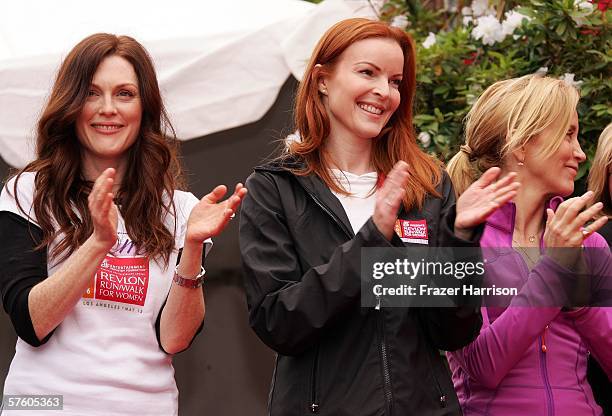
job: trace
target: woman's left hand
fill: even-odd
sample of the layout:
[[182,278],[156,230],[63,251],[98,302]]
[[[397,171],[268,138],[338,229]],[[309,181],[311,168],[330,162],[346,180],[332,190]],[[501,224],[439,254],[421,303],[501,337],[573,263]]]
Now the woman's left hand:
[[501,169],[497,167],[493,167],[488,170],[463,193],[458,199],[456,204],[455,233],[459,235],[471,234],[471,229],[482,223],[496,210],[515,196],[520,185],[515,179],[517,174],[513,172],[496,181],[494,180],[500,175]]
[[217,186],[208,194],[203,197],[200,201],[192,210],[188,220],[185,242],[201,244],[207,239],[218,235],[225,227],[234,215],[240,203],[248,191],[241,183],[238,183],[235,188],[234,194],[224,201],[219,202],[225,195],[227,191],[226,186],[222,185]]

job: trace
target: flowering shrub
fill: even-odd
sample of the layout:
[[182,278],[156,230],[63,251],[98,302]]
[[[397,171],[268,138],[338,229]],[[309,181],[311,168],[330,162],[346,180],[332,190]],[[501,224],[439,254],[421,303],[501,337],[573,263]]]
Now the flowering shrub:
[[[405,29],[413,35],[418,47],[417,98],[415,122],[422,147],[446,161],[456,153],[463,140],[463,120],[476,98],[493,82],[540,71],[579,86],[582,96],[578,110],[580,122],[580,141],[590,161],[594,153],[597,138],[601,131],[612,119],[612,83],[610,65],[612,58],[612,37],[610,33],[611,0],[602,0],[593,2],[568,0],[498,1],[474,0],[470,3],[457,1],[461,5],[450,9],[430,10],[422,6],[422,2],[413,0],[388,0],[380,11],[381,18]],[[590,165],[589,162],[582,164],[578,178],[582,177]]]

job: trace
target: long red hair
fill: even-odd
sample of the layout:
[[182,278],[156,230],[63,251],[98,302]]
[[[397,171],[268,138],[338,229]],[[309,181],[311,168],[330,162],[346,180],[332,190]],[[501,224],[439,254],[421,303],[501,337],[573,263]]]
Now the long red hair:
[[307,66],[294,103],[294,118],[295,126],[299,132],[301,140],[292,142],[288,146],[290,155],[297,156],[305,161],[307,167],[293,172],[299,175],[316,174],[334,191],[346,194],[329,173],[330,163],[329,158],[323,150],[323,143],[330,133],[330,122],[319,91],[318,81],[321,76],[331,73],[341,54],[352,44],[358,41],[371,38],[392,39],[398,43],[404,54],[403,78],[399,88],[401,100],[399,106],[375,140],[372,155],[372,163],[380,177],[384,177],[400,159],[410,164],[410,174],[404,205],[407,210],[414,206],[421,208],[427,194],[439,195],[435,188],[442,178],[441,164],[421,150],[417,144],[412,118],[416,81],[416,53],[413,39],[401,29],[391,26],[384,22],[360,18],[352,18],[340,22],[331,27],[323,36],[318,43]]

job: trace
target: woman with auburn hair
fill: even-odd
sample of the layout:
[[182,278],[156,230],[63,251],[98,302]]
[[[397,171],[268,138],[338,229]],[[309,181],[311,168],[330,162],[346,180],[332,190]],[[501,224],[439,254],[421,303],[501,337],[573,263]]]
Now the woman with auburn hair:
[[585,225],[602,211],[603,204],[597,203],[585,209],[594,196],[592,192],[562,201],[574,191],[574,181],[579,165],[587,159],[578,142],[578,118],[576,109],[580,94],[575,88],[561,80],[535,75],[497,82],[489,87],[476,102],[467,117],[465,143],[449,164],[448,170],[459,194],[489,166],[500,166],[503,172],[516,172],[522,185],[513,201],[507,203],[488,218],[480,242],[486,263],[485,270],[489,285],[517,288],[518,294],[505,301],[501,299],[487,299],[486,306],[481,308],[483,323],[480,333],[473,342],[458,351],[447,353],[460,403],[465,415],[542,415],[573,416],[602,414],[585,379],[588,352],[598,358],[608,375],[612,375],[612,316],[609,308],[583,307],[589,305],[611,306],[609,277],[612,265],[609,249],[601,236],[595,233],[606,221],[605,217]]
[[455,350],[473,339],[482,323],[477,308],[465,306],[450,308],[389,308],[380,302],[374,307],[361,307],[361,250],[368,247],[478,246],[478,226],[492,212],[516,193],[512,174],[492,185],[500,170],[493,168],[456,202],[451,183],[439,164],[418,148],[412,125],[412,107],[415,89],[415,53],[413,41],[406,33],[383,22],[349,18],[329,28],[317,45],[307,67],[296,98],[294,116],[301,140],[292,142],[281,157],[256,169],[246,183],[250,190],[241,210],[240,241],[251,327],[262,340],[278,353],[269,401],[270,415],[369,415],[413,414],[459,415],[460,411],[447,369],[437,349]]
[[[211,239],[223,229],[246,192],[240,183],[231,198],[219,203],[227,189],[221,185],[200,200],[181,189],[183,181],[177,155],[177,142],[162,102],[153,64],[145,49],[131,37],[96,33],[77,44],[64,59],[37,127],[37,157],[4,186],[0,199],[0,234],[5,238],[0,266],[0,289],[4,306],[18,334],[16,352],[3,388],[5,395],[62,395],[62,415],[177,415],[178,396],[171,355],[186,349],[201,327],[204,315],[202,256]],[[59,398],[46,403],[57,407]]]

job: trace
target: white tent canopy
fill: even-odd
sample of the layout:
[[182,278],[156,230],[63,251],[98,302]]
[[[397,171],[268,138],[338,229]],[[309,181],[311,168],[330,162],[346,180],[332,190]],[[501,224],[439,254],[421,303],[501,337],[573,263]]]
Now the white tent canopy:
[[107,32],[133,36],[146,47],[154,59],[164,100],[180,139],[187,140],[253,122],[261,118],[272,105],[282,85],[291,73],[299,79],[316,41],[329,26],[342,19],[356,15],[372,17],[373,12],[365,0],[328,0],[319,5],[297,0],[235,0],[231,2],[175,0],[158,0],[140,1],[108,0],[103,3],[84,2],[79,0],[56,0],[52,2],[21,0],[3,4],[0,20],[0,156],[10,165],[20,167],[33,158],[33,140],[35,124],[52,84],[58,67],[65,54],[79,41],[92,33]]

